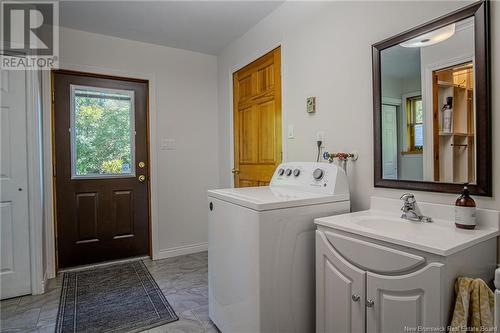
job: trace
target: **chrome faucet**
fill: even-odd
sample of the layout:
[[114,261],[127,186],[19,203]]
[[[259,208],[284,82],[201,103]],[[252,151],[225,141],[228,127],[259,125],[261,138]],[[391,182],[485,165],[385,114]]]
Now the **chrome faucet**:
[[426,222],[433,222],[431,217],[426,216],[422,215],[422,214],[418,206],[414,195],[410,193],[405,193],[399,198],[404,201],[401,211],[403,211],[401,218],[413,221]]

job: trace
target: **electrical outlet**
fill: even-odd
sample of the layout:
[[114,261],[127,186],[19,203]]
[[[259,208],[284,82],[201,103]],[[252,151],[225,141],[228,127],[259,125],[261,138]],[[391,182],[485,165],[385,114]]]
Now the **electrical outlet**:
[[316,141],[322,141],[324,145],[325,139],[325,132],[323,131],[318,131],[316,134]]

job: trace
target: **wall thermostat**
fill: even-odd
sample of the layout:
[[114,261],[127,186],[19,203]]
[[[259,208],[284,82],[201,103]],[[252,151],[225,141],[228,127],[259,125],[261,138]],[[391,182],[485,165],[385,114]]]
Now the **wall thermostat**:
[[308,97],[306,101],[307,114],[308,113],[315,113],[316,109],[316,97]]

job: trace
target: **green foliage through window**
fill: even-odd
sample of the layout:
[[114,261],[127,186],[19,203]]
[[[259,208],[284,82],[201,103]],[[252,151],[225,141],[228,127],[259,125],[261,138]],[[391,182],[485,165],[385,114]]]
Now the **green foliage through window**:
[[131,129],[131,97],[127,94],[112,93],[90,90],[75,89],[74,96],[75,145],[76,151],[76,175],[127,174],[131,172],[132,154]]

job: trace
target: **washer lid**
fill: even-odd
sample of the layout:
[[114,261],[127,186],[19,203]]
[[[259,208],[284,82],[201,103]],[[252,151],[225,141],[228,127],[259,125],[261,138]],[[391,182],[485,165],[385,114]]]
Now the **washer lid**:
[[296,207],[308,205],[345,201],[349,200],[349,194],[332,195],[303,191],[298,191],[293,189],[280,187],[267,187],[227,188],[229,189],[208,190],[208,196],[216,198],[258,211],[272,210],[275,209]]

